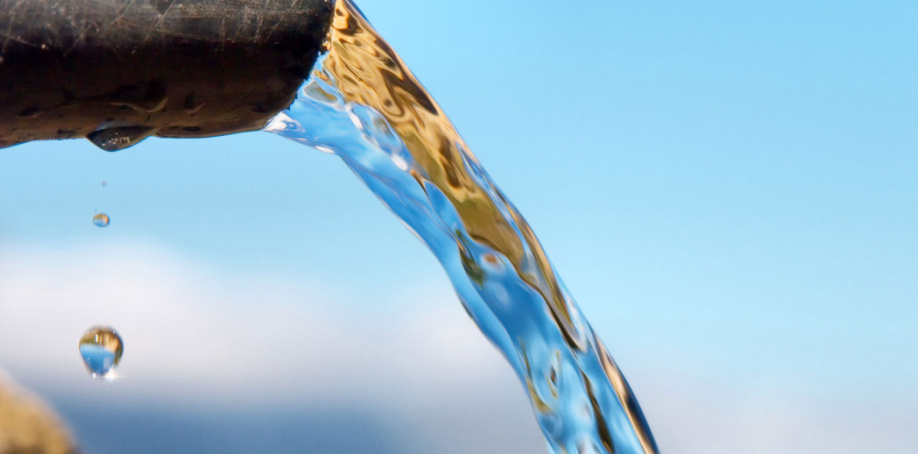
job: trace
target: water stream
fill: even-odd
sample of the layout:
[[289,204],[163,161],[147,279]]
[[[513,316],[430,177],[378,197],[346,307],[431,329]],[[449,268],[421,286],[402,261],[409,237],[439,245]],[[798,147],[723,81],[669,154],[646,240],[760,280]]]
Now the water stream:
[[320,150],[336,154],[435,254],[448,274],[465,309],[488,339],[499,348],[527,389],[537,420],[553,453],[657,453],[657,447],[637,403],[623,375],[561,282],[525,219],[495,185],[441,110],[394,52],[349,0],[338,0],[325,53],[300,91],[293,105],[273,119],[265,130]]

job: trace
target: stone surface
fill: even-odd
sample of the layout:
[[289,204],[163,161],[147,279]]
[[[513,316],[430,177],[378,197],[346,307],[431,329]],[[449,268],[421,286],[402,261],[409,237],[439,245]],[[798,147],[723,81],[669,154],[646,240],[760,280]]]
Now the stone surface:
[[79,452],[69,432],[52,410],[37,398],[28,394],[13,384],[12,380],[0,371],[0,454],[78,454]]

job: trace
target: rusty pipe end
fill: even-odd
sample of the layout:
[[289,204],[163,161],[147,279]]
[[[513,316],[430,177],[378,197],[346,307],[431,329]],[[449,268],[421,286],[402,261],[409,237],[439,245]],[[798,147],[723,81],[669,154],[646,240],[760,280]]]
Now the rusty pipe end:
[[333,10],[332,0],[67,0],[0,0],[0,148],[34,140],[61,139],[86,137],[109,152],[135,144],[147,136],[174,137],[206,137],[260,129],[275,114],[289,106],[324,46]]

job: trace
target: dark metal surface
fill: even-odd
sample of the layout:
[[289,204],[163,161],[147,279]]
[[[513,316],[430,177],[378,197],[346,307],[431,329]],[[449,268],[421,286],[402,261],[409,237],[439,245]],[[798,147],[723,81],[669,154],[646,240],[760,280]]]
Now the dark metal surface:
[[204,137],[258,129],[275,114],[289,105],[322,48],[332,15],[333,1],[327,0],[0,0],[0,148],[32,140],[111,136],[118,140],[120,131],[141,139],[147,135],[167,137]]

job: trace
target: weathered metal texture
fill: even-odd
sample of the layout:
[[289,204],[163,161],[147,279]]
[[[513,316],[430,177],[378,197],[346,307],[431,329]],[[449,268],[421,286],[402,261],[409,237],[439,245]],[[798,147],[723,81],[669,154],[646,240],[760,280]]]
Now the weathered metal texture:
[[118,129],[165,137],[205,137],[259,129],[275,114],[289,105],[323,47],[334,5],[326,0],[0,0],[0,148],[33,140],[85,137],[97,131]]

